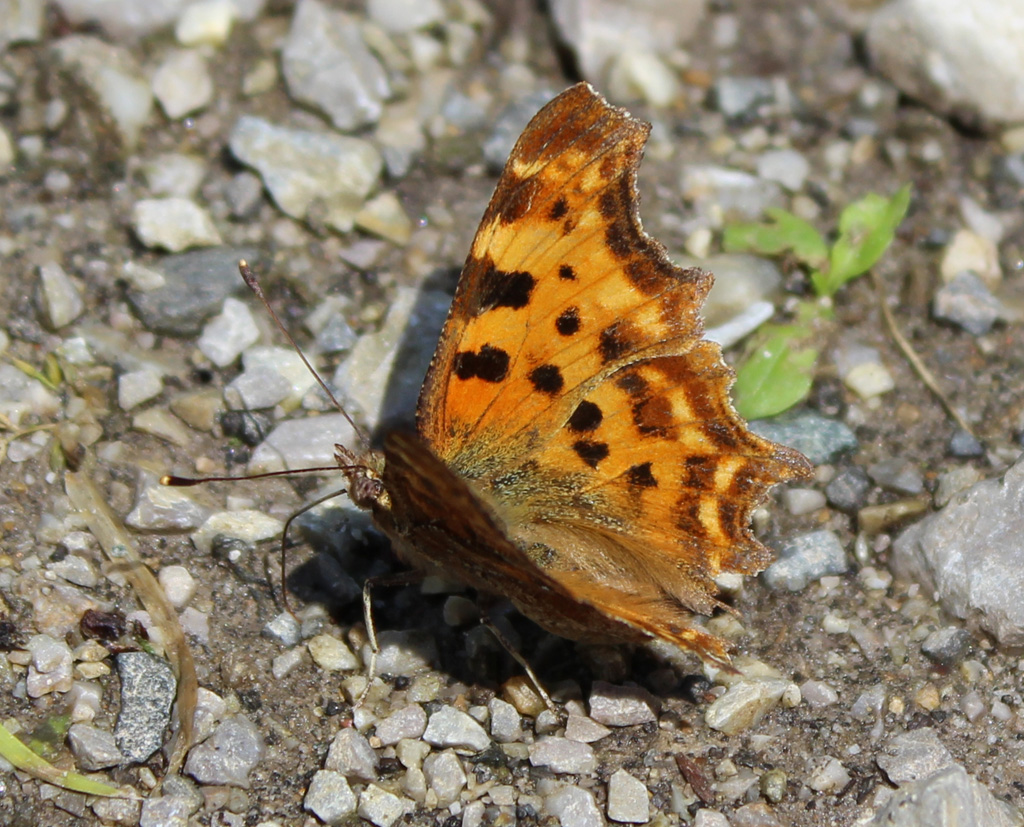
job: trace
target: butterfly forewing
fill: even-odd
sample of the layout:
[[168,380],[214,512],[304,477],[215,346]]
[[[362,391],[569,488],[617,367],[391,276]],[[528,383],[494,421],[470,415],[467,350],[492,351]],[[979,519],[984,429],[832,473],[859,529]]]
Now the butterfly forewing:
[[727,399],[732,377],[718,346],[702,339],[700,309],[712,280],[703,270],[677,268],[640,226],[635,179],[649,127],[609,105],[586,84],[576,85],[545,106],[520,137],[482,220],[420,398],[417,436],[394,437],[385,446],[385,482],[393,510],[377,516],[392,535],[432,564],[452,569],[471,584],[504,594],[540,623],[566,637],[660,637],[692,649],[706,659],[725,662],[725,645],[693,625],[691,612],[709,613],[717,604],[713,577],[723,571],[758,572],[771,557],[748,529],[750,513],[774,483],[806,475],[809,467],[803,456],[749,433]]

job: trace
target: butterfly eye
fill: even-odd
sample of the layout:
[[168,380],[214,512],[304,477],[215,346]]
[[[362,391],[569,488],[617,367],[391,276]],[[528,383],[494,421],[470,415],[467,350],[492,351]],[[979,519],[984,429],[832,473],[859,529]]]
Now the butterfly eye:
[[380,498],[384,491],[383,483],[379,478],[368,476],[368,469],[360,468],[353,473],[350,494],[350,498],[355,505],[364,508],[369,508]]

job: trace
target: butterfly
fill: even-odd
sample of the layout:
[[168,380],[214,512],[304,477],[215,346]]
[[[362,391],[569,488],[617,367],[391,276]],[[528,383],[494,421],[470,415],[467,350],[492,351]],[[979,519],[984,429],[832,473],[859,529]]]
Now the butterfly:
[[381,451],[356,452],[338,444],[335,454],[354,504],[368,510],[404,561],[511,600],[521,612],[555,635],[588,642],[666,640],[714,664],[729,665],[728,645],[693,620],[720,607],[714,578],[723,572],[758,573],[771,561],[771,552],[751,534],[749,516],[774,484],[807,476],[811,466],[801,454],[751,433],[731,405],[727,392],[734,378],[717,345],[702,338],[701,306],[713,282],[711,273],[674,266],[661,245],[643,233],[638,213],[637,172],[650,126],[609,104],[585,82],[561,93],[538,112],[517,141],[479,226],[419,398],[415,430],[387,433]]

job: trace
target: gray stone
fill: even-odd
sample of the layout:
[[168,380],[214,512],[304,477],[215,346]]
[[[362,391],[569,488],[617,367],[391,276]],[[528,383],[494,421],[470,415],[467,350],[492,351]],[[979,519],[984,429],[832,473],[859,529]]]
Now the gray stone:
[[146,291],[134,290],[129,292],[128,299],[137,315],[148,330],[157,333],[190,338],[198,334],[207,320],[221,310],[226,297],[246,289],[238,271],[238,261],[244,259],[254,266],[259,261],[259,252],[254,248],[239,248],[221,247],[172,255],[147,266],[157,272],[163,279],[163,286]]
[[346,778],[361,781],[375,781],[378,777],[378,757],[364,735],[351,727],[339,731],[332,742],[324,764],[324,768],[342,773]]
[[124,761],[124,757],[118,748],[112,733],[83,723],[76,723],[71,726],[68,732],[68,743],[79,768],[86,771],[95,771],[119,765]]
[[857,465],[842,469],[828,484],[825,490],[826,498],[831,506],[848,514],[855,513],[867,503],[867,495],[871,489],[871,483],[866,472]]
[[243,716],[239,715],[227,719],[220,724],[206,741],[192,748],[185,763],[184,771],[203,784],[226,785],[248,789],[250,785],[249,774],[266,753],[263,737],[254,724]]
[[48,570],[72,584],[88,588],[93,588],[99,583],[99,576],[93,563],[81,556],[69,554],[62,559],[47,566]]
[[59,39],[52,47],[56,63],[72,82],[87,90],[99,108],[115,127],[115,133],[124,149],[132,149],[136,145],[142,128],[151,116],[153,101],[151,89],[145,73],[127,49],[106,43],[99,38],[87,35],[73,35]]
[[897,493],[912,495],[921,494],[924,490],[924,479],[919,469],[907,460],[897,457],[893,457],[875,463],[868,467],[867,473],[876,484],[884,488]]
[[985,452],[985,448],[983,444],[970,433],[958,427],[953,433],[949,442],[949,451],[952,456],[960,458],[975,458],[983,456]]
[[1024,9],[1017,0],[981,0],[965,5],[954,0],[897,0],[880,7],[870,19],[866,34],[867,49],[875,68],[910,97],[920,100],[936,110],[990,126],[1024,121],[1024,97],[1020,92],[1019,80],[1024,73]]
[[152,157],[145,162],[143,169],[150,194],[156,196],[168,196],[186,198],[194,198],[208,171],[208,167],[205,159],[192,155],[169,152]]
[[194,530],[203,524],[210,515],[210,510],[196,502],[184,489],[160,485],[154,477],[146,473],[138,482],[136,499],[132,511],[125,517],[125,524],[142,531],[163,532],[176,532]]
[[645,784],[623,769],[619,769],[608,779],[607,798],[607,809],[608,817],[616,822],[635,823],[647,823],[650,818],[649,795]]
[[1024,460],[1018,460],[1001,479],[983,481],[958,494],[940,511],[923,519],[903,532],[893,544],[892,565],[897,576],[923,585],[952,615],[978,623],[1006,646],[1024,646],[1024,606],[1018,598],[1024,586],[1024,570],[1020,565],[1020,538],[1024,533]]
[[561,37],[576,57],[583,77],[605,87],[619,62],[632,55],[667,56],[684,46],[693,35],[705,14],[706,0],[648,0],[626,3],[615,0],[555,0],[550,7],[550,13]]
[[996,798],[982,785],[970,776],[962,766],[955,765],[902,787],[874,814],[866,827],[1019,827],[1024,821],[1019,810]]
[[143,199],[136,202],[132,210],[132,226],[137,237],[146,247],[163,249],[172,253],[178,253],[192,248],[218,246],[222,241],[216,226],[207,211],[191,200],[178,197]]
[[823,530],[798,536],[791,539],[780,549],[778,559],[762,575],[766,584],[772,589],[786,589],[790,591],[800,591],[812,581],[826,575],[843,574],[849,569],[846,554],[837,535],[833,531]]
[[328,825],[342,824],[347,818],[356,812],[358,802],[343,774],[330,770],[320,770],[314,774],[303,801],[303,808],[312,813],[322,822]]
[[546,797],[544,801],[544,811],[547,815],[554,816],[562,827],[603,827],[605,822],[592,793],[588,790],[578,786],[568,786],[560,789]]
[[784,201],[782,188],[775,182],[765,180],[741,170],[709,164],[683,166],[681,177],[682,196],[693,202],[694,209],[704,222],[710,224],[716,217],[720,220],[722,215],[731,220],[758,220],[769,207],[781,207]]
[[139,821],[139,827],[188,827],[188,820],[193,811],[189,800],[176,796],[165,796],[157,798],[148,798],[143,801]]
[[802,189],[810,170],[810,165],[805,155],[795,149],[777,149],[764,151],[757,159],[757,170],[760,177],[777,182],[791,192],[796,192]]
[[589,700],[591,718],[598,723],[610,726],[627,726],[656,721],[660,703],[651,693],[644,689],[634,686],[618,686],[602,681],[594,681]]
[[291,96],[296,100],[314,107],[325,113],[339,130],[348,131],[376,122],[383,112],[383,102],[391,95],[386,72],[363,40],[359,22],[355,17],[329,8],[317,0],[301,0],[295,10],[290,31],[281,52],[282,70]]
[[713,89],[714,102],[718,110],[728,118],[755,114],[762,105],[774,105],[776,98],[776,87],[771,78],[752,76],[740,76],[722,75],[715,82]]
[[160,395],[163,390],[163,381],[160,371],[150,368],[138,370],[123,374],[118,378],[118,405],[123,410],[130,410]]
[[974,272],[962,272],[957,275],[947,284],[942,285],[936,292],[933,300],[932,311],[936,318],[952,322],[974,336],[980,336],[988,332],[997,321],[1008,316],[1008,312],[1001,302]]
[[735,683],[720,697],[707,707],[704,715],[706,724],[713,729],[723,732],[729,735],[734,735],[756,726],[766,714],[776,707],[791,684],[783,679],[766,678],[764,679],[742,680]]
[[238,299],[229,297],[224,300],[223,310],[206,324],[196,344],[201,353],[218,367],[225,367],[233,363],[243,351],[259,340],[260,331],[248,305]]
[[170,53],[155,70],[152,79],[153,92],[168,118],[176,120],[199,111],[207,106],[213,98],[214,82],[210,74],[206,59],[197,50],[181,50]]
[[254,217],[263,201],[263,186],[260,177],[252,172],[244,171],[234,176],[225,188],[225,195],[228,201],[232,217],[239,219]]
[[498,698],[492,698],[488,704],[490,715],[491,736],[500,743],[509,743],[520,740],[522,736],[521,716],[514,706]]
[[170,711],[176,695],[176,682],[172,669],[166,661],[143,652],[123,652],[116,656],[115,661],[121,684],[120,710],[114,734],[118,746],[129,763],[141,763],[149,759],[163,744],[165,731],[170,722]]
[[48,324],[52,329],[58,329],[74,321],[83,311],[85,306],[79,290],[59,264],[54,261],[39,266],[39,288],[38,293],[39,303]]
[[257,170],[278,207],[289,216],[303,221],[315,203],[326,225],[342,232],[349,232],[367,196],[377,184],[383,165],[380,154],[372,144],[362,139],[341,135],[280,127],[256,117],[244,116],[237,122],[229,138],[230,149],[239,160]]
[[249,474],[317,466],[329,466],[334,464],[334,447],[336,443],[351,445],[358,444],[358,437],[348,420],[341,413],[287,420],[277,425],[272,433],[253,452],[248,468]]
[[141,4],[133,0],[104,0],[98,3],[93,0],[60,0],[57,4],[69,23],[76,26],[97,25],[108,34],[116,38],[140,38],[172,24],[186,4],[183,0],[154,0]]
[[422,768],[427,784],[437,797],[438,805],[442,807],[447,807],[457,801],[467,782],[467,777],[459,759],[452,751],[430,754],[424,759]]
[[921,728],[894,736],[888,740],[876,758],[876,762],[892,783],[899,785],[920,780],[953,766],[955,762],[951,753],[942,743],[933,729]]
[[411,704],[393,713],[377,724],[375,733],[383,745],[393,745],[404,739],[416,739],[423,735],[427,724],[427,716],[421,705]]
[[931,632],[921,645],[922,653],[933,662],[943,666],[952,666],[959,662],[966,656],[970,649],[972,641],[970,633],[962,627],[948,627]]
[[408,33],[440,23],[445,19],[445,11],[439,0],[368,0],[366,7],[367,14],[371,20],[386,30],[393,33]]
[[20,0],[16,2],[10,2],[6,3],[4,14],[0,15],[0,54],[4,53],[9,45],[15,43],[27,43],[38,42],[42,36],[47,4],[42,0]]
[[396,796],[375,784],[371,784],[360,794],[358,809],[358,813],[361,818],[365,819],[378,827],[390,827],[403,815],[414,810],[414,805],[412,801]]
[[[430,670],[438,661],[437,645],[434,636],[425,630],[385,630],[377,634],[380,650],[377,657],[377,671],[381,674],[409,677]],[[368,642],[361,653],[364,663],[369,663],[371,652]]]
[[451,297],[446,293],[432,290],[420,291],[409,288],[400,288],[390,305],[384,323],[377,332],[360,336],[346,360],[340,364],[332,383],[341,391],[343,404],[373,430],[401,423],[415,408],[422,380],[451,303]]
[[[699,266],[714,273],[714,283],[703,308],[704,318],[709,329],[720,326],[751,308],[762,303],[770,304],[782,286],[782,274],[775,262],[759,256],[741,253],[730,253],[712,256],[702,261],[682,259],[679,263],[685,266]],[[716,336],[715,341],[723,342]]]
[[491,743],[490,738],[480,724],[469,715],[452,707],[444,706],[431,715],[423,738],[427,743],[440,748],[455,748],[466,749],[478,752],[487,748]]
[[529,753],[531,766],[544,767],[557,774],[585,774],[593,772],[597,766],[597,760],[593,748],[588,744],[556,736],[539,738],[530,748]]
[[831,462],[842,453],[855,449],[858,443],[853,431],[843,423],[810,411],[793,412],[768,420],[756,420],[749,423],[750,429],[758,435],[799,450],[815,465]]
[[565,738],[586,743],[590,743],[600,740],[611,733],[610,729],[589,717],[570,713],[565,724]]

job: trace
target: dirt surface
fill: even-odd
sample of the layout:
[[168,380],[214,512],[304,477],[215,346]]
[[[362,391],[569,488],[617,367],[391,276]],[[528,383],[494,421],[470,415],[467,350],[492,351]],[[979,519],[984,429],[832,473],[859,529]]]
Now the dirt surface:
[[[825,681],[839,694],[837,704],[775,709],[757,725],[734,737],[710,730],[703,722],[703,685],[646,653],[580,651],[516,618],[525,655],[552,688],[574,681],[586,699],[592,679],[636,681],[664,703],[658,723],[624,728],[594,745],[600,769],[579,781],[603,803],[607,778],[621,766],[645,779],[662,824],[680,823],[677,800],[690,794],[671,755],[689,754],[712,780],[736,768],[786,773],[785,796],[769,805],[781,825],[853,825],[888,783],[874,759],[891,733],[931,726],[958,761],[997,797],[1024,804],[1023,661],[975,630],[968,662],[939,668],[922,654],[919,642],[933,629],[956,624],[910,584],[864,585],[886,570],[889,534],[866,537],[855,555],[856,519],[829,507],[795,518],[776,505],[765,527],[767,543],[823,527],[837,532],[855,564],[849,574],[817,582],[800,593],[775,592],[751,578],[736,603],[741,615],[738,651],[769,664],[794,682]],[[870,77],[855,40],[825,2],[798,9],[794,3],[736,5],[741,31],[762,34],[722,55],[705,36],[692,43],[690,77],[770,75],[785,77],[801,102],[793,114],[728,121],[700,101],[668,110],[630,109],[656,121],[673,153],[647,157],[641,172],[642,213],[648,232],[679,253],[687,240],[677,172],[681,162],[742,163],[743,151],[717,159],[709,147],[724,134],[738,140],[758,128],[786,137],[812,164],[806,192],[820,207],[819,228],[831,229],[841,207],[870,191],[890,193],[907,181],[914,187],[911,209],[879,271],[901,329],[991,451],[971,460],[949,454],[955,426],[898,352],[880,319],[876,293],[864,278],[838,296],[835,325],[821,334],[825,355],[844,338],[878,348],[897,385],[875,405],[858,401],[837,379],[830,359],[823,358],[809,405],[852,426],[860,447],[832,464],[835,471],[900,455],[920,471],[930,489],[940,473],[969,464],[988,477],[1002,471],[1024,417],[1024,327],[1003,324],[981,337],[935,321],[929,310],[942,246],[962,223],[958,203],[965,193],[992,211],[1020,208],[1020,196],[993,172],[1003,151],[993,137],[970,133],[899,96],[870,114],[876,129],[870,145],[839,179],[829,176],[825,150],[838,141],[851,141],[851,122],[864,117],[856,96]],[[224,388],[239,367],[216,368],[196,353],[196,339],[148,333],[130,310],[122,266],[160,258],[132,235],[129,216],[134,200],[145,195],[138,160],[169,151],[197,154],[208,167],[197,200],[223,204],[225,187],[241,169],[226,150],[227,134],[242,113],[305,125],[315,122],[278,87],[251,99],[239,93],[241,78],[287,25],[288,13],[277,5],[254,24],[244,24],[211,59],[217,83],[215,102],[196,118],[170,122],[157,113],[127,156],[111,146],[90,102],[55,70],[47,42],[11,48],[0,63],[19,81],[0,119],[12,137],[39,136],[39,152],[23,150],[13,170],[0,177],[2,263],[0,319],[11,341],[5,355],[44,370],[46,357],[81,324],[108,327],[188,370],[171,376],[151,406],[164,406],[179,391]],[[228,698],[258,726],[270,749],[229,811],[244,814],[244,823],[303,824],[302,798],[332,739],[351,712],[337,676],[306,661],[279,681],[269,671],[282,646],[261,631],[281,611],[277,545],[265,542],[236,565],[197,553],[187,535],[141,535],[141,555],[154,569],[183,564],[199,584],[192,605],[209,615],[209,640],[192,646],[200,684]],[[346,296],[350,321],[360,333],[375,329],[397,286],[427,283],[449,291],[496,178],[481,161],[485,127],[434,141],[394,187],[407,213],[432,234],[427,267],[415,247],[391,246],[371,269],[358,273],[337,256],[355,239],[286,220],[266,198],[253,219],[216,218],[226,244],[259,246],[270,301],[291,328],[325,295]],[[250,449],[218,427],[179,446],[138,431],[117,401],[115,370],[103,361],[65,375],[59,411],[21,423],[48,427],[42,450],[24,462],[0,462],[1,565],[12,574],[0,598],[15,645],[35,633],[37,606],[18,588],[25,559],[47,562],[68,551],[45,528],[68,513],[59,451],[51,450],[53,434],[61,436],[119,515],[131,510],[140,467],[154,472],[242,468]],[[518,668],[500,652],[467,653],[465,629],[448,628],[441,617],[446,597],[408,588],[380,592],[375,607],[379,628],[426,628],[436,636],[447,702],[484,704]],[[555,90],[577,79],[570,59],[554,47],[540,11],[502,3],[469,62],[451,75],[457,89],[499,88],[504,33],[522,34],[533,71]],[[317,553],[343,559],[355,579],[394,570],[387,547],[374,537],[367,545],[299,546],[288,563],[300,608],[322,572]],[[11,825],[91,823],[55,807],[36,782],[7,772],[0,775],[0,821]],[[86,309],[73,325],[56,332],[46,327],[36,294],[37,267],[57,260],[80,287]],[[298,508],[315,483],[210,484],[195,499],[219,510],[231,495],[279,516]],[[62,710],[61,695],[27,699],[14,691],[19,676],[7,665],[0,673],[0,718],[29,730]],[[531,792],[544,774],[529,764],[476,756],[468,760],[479,782],[493,774]],[[839,758],[851,777],[841,790],[815,791],[808,781],[828,756]],[[1008,722],[986,713],[969,721],[960,705],[973,690],[1013,710]],[[83,445],[65,405],[72,396],[81,399],[103,436]],[[128,611],[137,608],[128,589],[102,577],[89,596]],[[356,600],[329,614],[322,630],[344,638],[362,617]],[[1024,225],[1018,220],[1000,248],[1006,273],[1024,256]],[[233,792],[208,787],[197,824],[213,824]],[[886,688],[879,714],[853,715],[853,702],[878,685]],[[49,132],[41,111],[58,95],[73,114]],[[162,34],[130,48],[143,63],[171,45]],[[405,815],[403,824],[457,823],[446,810]],[[102,723],[116,717],[116,677],[106,677]],[[746,798],[709,804],[725,813],[759,798],[757,784]],[[790,295],[808,290],[804,278],[783,263]],[[828,619],[838,617],[864,634],[827,632]],[[400,778],[402,765],[386,758],[381,778]],[[113,772],[116,780],[138,783],[137,768]],[[897,157],[883,149],[889,141],[902,141],[908,152]],[[898,499],[875,487],[866,504]],[[544,817],[522,809],[519,824],[543,823]],[[69,176],[66,188],[46,183],[56,170]],[[939,161],[922,159],[924,145],[939,146]],[[66,32],[55,17],[47,37]],[[497,90],[492,112],[506,103]],[[66,749],[53,760],[69,766]]]

